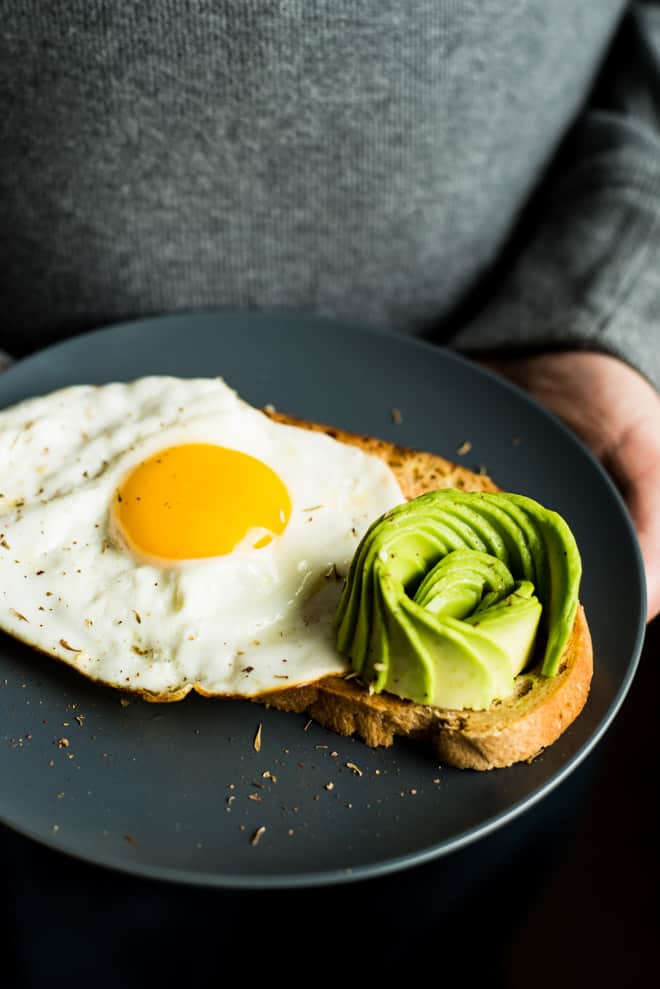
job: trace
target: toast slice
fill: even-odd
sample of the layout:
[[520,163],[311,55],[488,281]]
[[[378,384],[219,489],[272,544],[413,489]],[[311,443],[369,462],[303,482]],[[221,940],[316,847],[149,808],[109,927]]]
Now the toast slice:
[[[593,669],[592,643],[584,610],[580,605],[556,677],[543,677],[538,666],[517,676],[515,693],[483,711],[443,709],[414,703],[386,693],[372,694],[355,679],[332,675],[312,684],[269,692],[252,700],[282,710],[308,714],[313,720],[342,735],[357,735],[369,746],[392,746],[395,736],[412,736],[429,744],[440,761],[458,768],[486,770],[531,760],[559,737],[581,712],[588,697]],[[341,442],[354,445],[385,460],[394,473],[406,498],[411,499],[432,489],[456,487],[468,491],[498,491],[497,486],[487,474],[476,473],[439,456],[402,447],[389,442],[298,419],[269,409],[267,413],[274,421],[322,432]]]

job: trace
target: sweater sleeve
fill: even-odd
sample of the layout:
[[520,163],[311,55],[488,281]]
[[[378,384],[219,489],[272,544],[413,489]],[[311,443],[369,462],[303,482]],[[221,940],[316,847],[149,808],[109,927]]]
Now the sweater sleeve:
[[570,348],[595,349],[622,358],[660,387],[660,0],[632,3],[593,98],[577,126],[546,187],[540,190],[533,222],[510,262],[497,272],[481,308],[457,330],[449,345],[470,355],[506,348],[510,351]]

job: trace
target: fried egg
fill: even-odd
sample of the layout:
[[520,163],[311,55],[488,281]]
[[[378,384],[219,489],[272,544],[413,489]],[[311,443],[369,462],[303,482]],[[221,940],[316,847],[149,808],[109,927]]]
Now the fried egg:
[[150,376],[128,383],[68,387],[0,412],[0,628],[96,680],[155,699],[179,699],[193,689],[208,695],[253,696],[314,681],[328,674],[347,672],[347,661],[336,652],[332,622],[344,576],[357,545],[372,520],[405,499],[386,463],[325,435],[276,422],[241,399],[224,380]]

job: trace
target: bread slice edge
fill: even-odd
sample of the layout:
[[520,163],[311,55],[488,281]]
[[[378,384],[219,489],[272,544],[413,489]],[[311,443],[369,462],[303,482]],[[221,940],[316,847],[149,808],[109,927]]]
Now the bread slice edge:
[[[251,700],[282,710],[303,713],[340,735],[357,735],[369,746],[391,746],[396,736],[411,736],[428,742],[441,762],[458,768],[480,770],[500,768],[535,758],[542,750],[555,742],[582,712],[588,697],[593,673],[593,647],[585,611],[580,604],[557,674],[551,678],[544,677],[538,667],[517,676],[514,694],[483,711],[441,709],[418,704],[386,694],[372,694],[354,678],[327,677],[315,683],[262,694]],[[478,473],[442,457],[326,425],[313,423],[271,410],[269,416],[279,422],[325,433],[338,441],[354,445],[385,460],[397,478],[405,497],[409,499],[432,489],[455,487],[470,491],[498,491],[498,487],[487,474]]]

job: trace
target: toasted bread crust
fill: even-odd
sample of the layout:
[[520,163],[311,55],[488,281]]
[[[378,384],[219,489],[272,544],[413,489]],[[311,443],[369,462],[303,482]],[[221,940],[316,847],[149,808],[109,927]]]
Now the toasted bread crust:
[[[558,738],[581,712],[587,700],[593,671],[592,643],[584,609],[580,606],[556,677],[543,677],[538,667],[517,677],[515,693],[485,711],[451,710],[421,705],[384,693],[371,695],[355,678],[327,677],[315,683],[262,694],[252,700],[284,711],[305,712],[322,725],[342,735],[358,735],[369,746],[390,746],[397,735],[422,737],[432,745],[440,761],[459,768],[482,770],[497,768],[532,759]],[[478,474],[434,454],[416,451],[379,440],[270,411],[269,416],[280,422],[322,432],[384,459],[389,464],[408,500],[432,489],[456,487],[471,491],[497,491],[497,487],[487,474]]]
[[572,634],[563,656],[559,673],[553,678],[544,678],[537,668],[518,677],[514,695],[493,705],[487,711],[459,711],[416,704],[385,693],[370,695],[357,681],[338,677],[328,677],[314,684],[261,696],[254,699],[282,710],[304,712],[324,726],[342,735],[358,735],[370,746],[391,746],[396,735],[411,735],[427,739],[442,762],[461,768],[484,770],[503,767],[531,759],[557,739],[582,710],[587,699],[592,672],[592,653],[590,635],[582,607],[577,612]]

